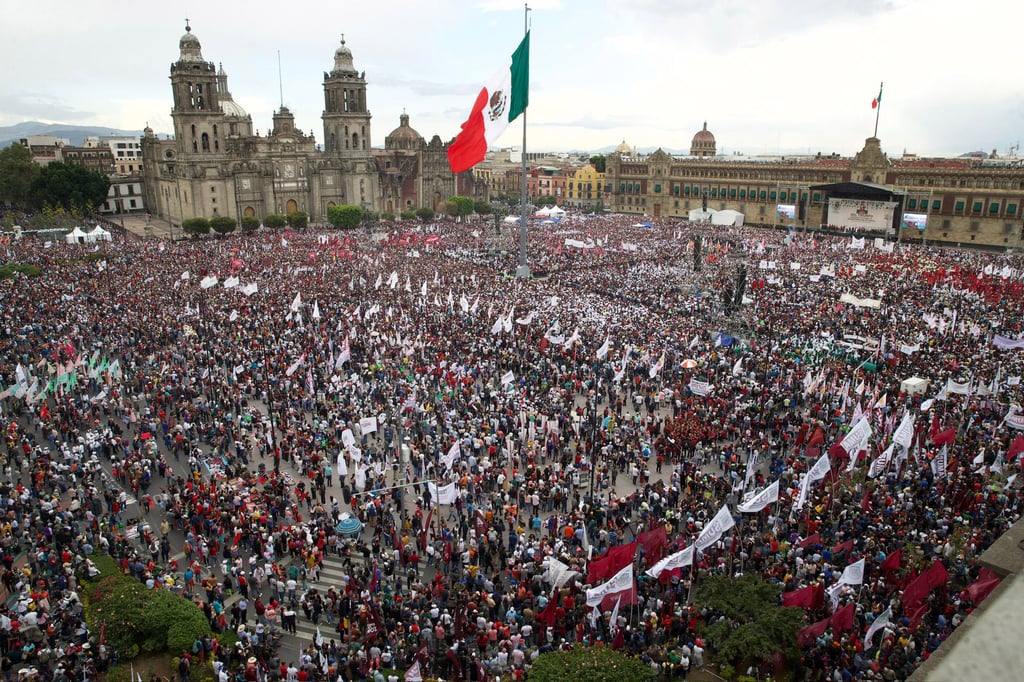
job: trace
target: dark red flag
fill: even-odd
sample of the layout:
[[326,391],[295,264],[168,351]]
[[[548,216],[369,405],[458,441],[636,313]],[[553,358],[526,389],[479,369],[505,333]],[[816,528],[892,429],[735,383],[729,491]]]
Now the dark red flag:
[[665,550],[667,545],[667,536],[664,524],[658,527],[640,534],[637,538],[637,542],[644,550],[644,561],[648,569],[664,557]]
[[588,566],[587,582],[593,586],[613,576],[627,565],[632,562],[636,552],[638,543],[634,541],[625,545],[613,546],[601,557],[590,562]]
[[797,636],[797,642],[800,647],[806,647],[826,631],[830,624],[830,619],[826,619],[805,627],[798,631]]
[[821,426],[817,426],[808,441],[808,447],[817,447],[823,444],[825,440],[825,434]]
[[854,629],[855,606],[852,602],[839,609],[833,614],[829,620],[830,625],[837,634]]
[[898,549],[888,555],[881,565],[881,570],[884,572],[888,572],[898,570],[901,566],[901,549]]
[[1007,459],[1010,460],[1014,459],[1020,453],[1024,452],[1024,435],[1017,435],[1012,442],[1008,451]]
[[990,577],[992,578],[979,577],[979,579],[972,583],[966,590],[971,600],[976,606],[982,603],[1001,582],[1000,577]]
[[908,627],[910,632],[913,633],[917,628],[924,617],[930,608],[930,604],[928,602],[924,602],[912,615]]
[[955,428],[950,428],[936,433],[932,438],[934,445],[939,446],[949,444],[955,440],[957,429]]
[[832,549],[832,553],[835,555],[847,552],[850,552],[853,548],[853,540],[851,539],[845,542],[838,544]]
[[793,607],[809,609],[813,609],[820,608],[824,602],[824,590],[821,584],[809,586],[788,592],[782,593],[782,605],[785,607]]
[[797,543],[799,548],[806,548],[812,545],[821,545],[821,538],[819,533],[813,533],[813,534],[804,539]]

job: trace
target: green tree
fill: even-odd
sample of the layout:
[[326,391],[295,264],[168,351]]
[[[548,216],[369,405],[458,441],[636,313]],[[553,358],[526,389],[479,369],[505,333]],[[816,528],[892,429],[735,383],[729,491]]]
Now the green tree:
[[652,668],[636,658],[629,657],[606,646],[586,646],[576,645],[567,651],[557,650],[539,655],[529,673],[529,682],[652,682],[657,679],[657,674]]
[[557,204],[557,198],[551,195],[544,195],[535,198],[533,203],[538,207],[549,206],[553,206]]
[[782,652],[791,658],[799,655],[796,646],[796,634],[802,625],[803,613],[800,609],[779,606],[780,587],[754,575],[745,575],[738,579],[727,576],[717,575],[707,577],[697,590],[696,603],[721,617],[705,630],[715,655],[724,663],[731,663],[738,669],[745,669],[750,663],[770,661],[776,652]]
[[435,215],[435,211],[431,208],[427,207],[423,207],[415,210],[415,215],[422,220],[429,221],[433,219]]
[[224,235],[234,231],[237,227],[237,221],[234,217],[221,215],[219,215],[209,220],[209,227],[219,234]]
[[480,200],[474,201],[474,210],[477,214],[482,215],[486,215],[490,214],[493,210],[491,205],[487,202]]
[[307,212],[297,211],[287,214],[286,218],[287,223],[290,227],[298,229],[305,228],[308,224],[308,220],[309,216]]
[[182,224],[182,228],[185,233],[191,235],[196,236],[208,234],[211,228],[211,224],[208,219],[201,217],[195,217],[183,220]]
[[596,171],[600,173],[604,173],[606,169],[606,157],[603,155],[595,155],[590,157],[589,161],[594,167]]
[[474,210],[474,200],[469,197],[460,196],[456,195],[449,198],[448,203],[453,204],[453,211],[449,212],[450,215],[457,216],[469,216]]
[[416,217],[415,211],[409,210],[403,210],[400,215],[401,219],[406,220],[412,219]]
[[242,230],[247,232],[252,231],[258,229],[260,222],[259,218],[252,216],[242,216],[241,222]]
[[363,216],[363,211],[359,206],[349,205],[328,206],[328,220],[333,226],[344,229],[350,229],[358,226],[362,220]]
[[284,227],[287,223],[286,216],[279,214],[269,214],[263,218],[263,225],[269,228],[279,228]]
[[30,204],[30,194],[33,181],[40,171],[40,167],[33,161],[31,151],[23,145],[14,143],[0,152],[0,203],[5,203],[16,208],[28,208]]
[[102,205],[106,199],[110,184],[109,179],[102,174],[77,164],[67,164],[60,162],[53,162],[41,169],[31,183],[30,200],[33,206],[40,208],[47,204],[71,210],[83,209],[88,205]]
[[380,219],[386,221],[391,221],[395,220],[395,214],[391,212],[382,212],[380,215]]

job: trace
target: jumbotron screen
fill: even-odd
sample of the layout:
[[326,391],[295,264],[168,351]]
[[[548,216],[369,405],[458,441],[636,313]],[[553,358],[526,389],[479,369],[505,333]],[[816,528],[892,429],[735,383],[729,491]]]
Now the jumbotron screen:
[[780,220],[791,220],[795,219],[796,211],[796,206],[789,204],[778,204],[776,208],[776,217]]
[[925,230],[927,225],[927,220],[928,216],[926,214],[904,213],[902,219],[902,229],[910,229]]

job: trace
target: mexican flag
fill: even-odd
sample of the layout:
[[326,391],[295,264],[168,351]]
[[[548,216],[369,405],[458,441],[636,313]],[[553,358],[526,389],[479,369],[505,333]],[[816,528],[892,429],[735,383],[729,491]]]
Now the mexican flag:
[[879,92],[876,98],[874,98],[871,105],[873,110],[874,109],[881,105],[880,104],[882,99],[882,90],[881,86]]
[[477,96],[468,119],[462,124],[461,131],[447,151],[452,173],[458,173],[469,169],[484,159],[488,146],[494,143],[511,122],[525,110],[528,104],[529,64],[529,33],[527,33],[506,64],[488,80]]

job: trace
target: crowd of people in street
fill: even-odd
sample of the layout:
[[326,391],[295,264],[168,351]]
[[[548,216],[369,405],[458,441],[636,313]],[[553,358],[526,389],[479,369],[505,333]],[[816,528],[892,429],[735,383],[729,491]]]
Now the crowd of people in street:
[[[188,681],[193,661],[213,660],[218,680],[524,680],[537,655],[578,646],[610,646],[678,680],[716,660],[705,628],[723,616],[693,600],[708,575],[758,575],[781,588],[783,603],[806,611],[797,661],[755,664],[761,676],[788,664],[798,679],[906,679],[999,583],[977,559],[1021,515],[1021,393],[1024,260],[1017,256],[876,240],[655,219],[641,226],[630,216],[573,216],[530,229],[531,261],[544,267],[544,278],[515,279],[517,230],[495,230],[490,221],[398,223],[368,231],[266,230],[210,240],[157,241],[126,234],[98,246],[44,242],[29,235],[1,246],[6,262],[37,265],[41,274],[0,281],[0,416],[3,426],[0,645],[7,679],[94,680],[120,658],[87,624],[78,592],[96,570],[92,555],[107,554],[150,589],[171,589],[202,607],[213,633],[181,653],[176,678]],[[280,646],[305,622],[317,629],[300,650]],[[632,580],[611,604],[599,597],[625,570]],[[319,575],[332,560],[345,567],[345,580],[329,585]],[[217,638],[230,630],[239,644],[221,648]]]

